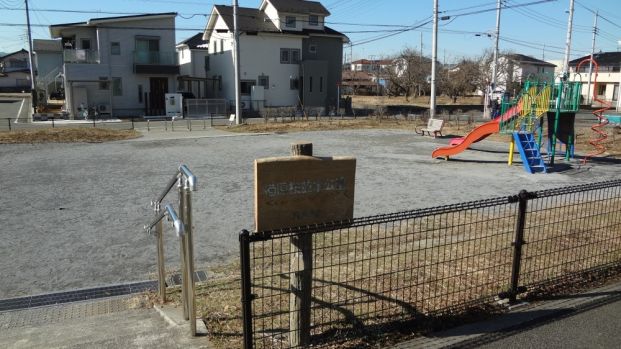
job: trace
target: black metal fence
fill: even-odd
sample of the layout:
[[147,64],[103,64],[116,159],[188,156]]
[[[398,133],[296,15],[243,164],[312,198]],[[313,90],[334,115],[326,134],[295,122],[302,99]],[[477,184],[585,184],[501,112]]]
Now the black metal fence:
[[[595,269],[614,266],[621,262],[621,180],[612,181],[534,192],[521,191],[519,195],[357,219],[349,221],[276,231],[250,233],[245,230],[240,236],[242,280],[242,305],[244,328],[244,347],[249,348],[285,348],[311,345],[320,347],[350,340],[371,331],[380,331],[391,324],[460,311],[475,305],[488,304],[498,297],[514,300],[526,291],[532,291],[562,278]],[[300,284],[292,281],[304,275],[311,278],[309,310],[299,308]],[[310,235],[313,243],[301,251],[295,240]],[[306,254],[307,265],[300,269],[300,254]],[[299,318],[308,317],[306,326]]]

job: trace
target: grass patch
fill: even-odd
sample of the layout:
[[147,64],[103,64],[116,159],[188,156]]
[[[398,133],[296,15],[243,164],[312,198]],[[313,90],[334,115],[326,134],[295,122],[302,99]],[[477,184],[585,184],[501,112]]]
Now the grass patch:
[[140,137],[140,134],[134,130],[118,130],[98,128],[53,128],[51,129],[27,130],[22,130],[6,132],[0,132],[0,144],[46,143],[98,143],[121,140],[131,139]]

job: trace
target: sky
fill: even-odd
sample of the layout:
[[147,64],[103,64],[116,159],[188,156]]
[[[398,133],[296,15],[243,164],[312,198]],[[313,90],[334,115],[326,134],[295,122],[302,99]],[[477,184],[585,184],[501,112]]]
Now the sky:
[[[374,59],[391,57],[408,48],[420,51],[422,42],[423,54],[431,57],[433,0],[323,0],[322,4],[332,13],[326,20],[326,25],[347,35],[352,43],[345,47],[346,60],[364,58]],[[62,23],[79,22],[94,18],[146,13],[177,12],[176,25],[176,42],[181,41],[203,30],[210,12],[214,4],[232,5],[232,1],[166,0],[108,0],[104,1],[64,0],[28,0],[33,39],[50,39],[48,25]],[[502,0],[504,7],[501,12],[499,50],[525,54],[539,59],[552,60],[562,60],[564,56],[570,0]],[[464,58],[475,58],[494,46],[494,33],[496,22],[496,0],[438,0],[440,16],[445,17],[440,23],[438,37],[438,61],[452,63]],[[621,38],[621,0],[576,0],[573,22],[571,60],[588,54],[591,50],[595,12],[599,14],[595,51],[618,51]],[[0,52],[11,52],[27,48],[25,0],[0,0]],[[239,0],[239,6],[257,8],[262,0]]]

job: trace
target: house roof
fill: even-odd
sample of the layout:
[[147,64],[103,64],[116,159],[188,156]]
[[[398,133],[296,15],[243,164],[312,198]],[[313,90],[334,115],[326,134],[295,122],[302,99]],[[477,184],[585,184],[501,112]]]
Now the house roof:
[[342,72],[342,81],[349,80],[361,81],[366,80],[372,80],[372,75],[366,72],[362,71],[347,71],[347,70]]
[[[298,31],[279,30],[262,10],[252,8],[238,7],[238,27],[241,32],[256,32],[306,36],[311,35],[319,35],[338,36],[348,41],[347,36],[326,26],[321,29],[305,29]],[[233,7],[224,5],[215,5],[214,9],[222,18],[229,30],[232,30],[234,26],[233,19]]]
[[3,55],[5,56],[0,56],[0,60],[2,60],[14,55],[22,53],[28,53],[28,51],[24,49],[20,49],[22,50],[17,51],[7,54]]
[[361,59],[354,61],[350,64],[367,64],[372,65],[370,64],[387,65],[392,65],[394,61],[395,60],[390,59],[376,60]]
[[[251,32],[279,32],[278,28],[273,24],[271,20],[267,19],[265,13],[258,9],[242,7],[238,7],[238,27],[240,31]],[[232,30],[234,28],[233,7],[224,5],[215,5],[214,8],[224,21],[227,27]]]
[[297,0],[266,0],[263,2],[268,2],[272,4],[277,11],[285,13],[308,14],[314,14],[328,16],[331,14],[320,2],[313,1]]
[[537,59],[533,57],[521,54],[509,54],[505,56],[515,61],[522,63],[545,66],[554,67],[556,67],[556,65],[542,60]]
[[50,35],[54,38],[59,37],[62,30],[71,27],[95,27],[99,24],[104,24],[109,23],[130,21],[144,19],[152,19],[159,18],[176,17],[177,13],[175,12],[168,12],[164,13],[157,13],[136,15],[124,16],[111,17],[93,18],[85,22],[78,22],[59,24],[50,25]]
[[[599,66],[621,66],[621,52],[601,52],[599,53],[595,53],[593,58],[597,62]],[[577,66],[581,61],[585,59],[590,58],[590,54],[570,61],[569,64],[571,66]]]
[[24,53],[28,54],[28,51],[21,49],[21,50],[9,53],[3,56],[0,56],[0,61],[6,58],[8,58],[15,55],[20,53]]
[[177,44],[177,46],[186,45],[191,49],[207,49],[207,46],[208,42],[202,39],[204,33],[200,32],[191,37],[182,41]]

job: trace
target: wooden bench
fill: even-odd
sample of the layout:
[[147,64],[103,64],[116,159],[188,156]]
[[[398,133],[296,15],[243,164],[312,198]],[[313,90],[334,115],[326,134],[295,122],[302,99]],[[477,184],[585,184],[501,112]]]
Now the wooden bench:
[[429,118],[426,128],[423,128],[419,131],[415,130],[415,132],[419,133],[424,136],[426,131],[430,136],[431,136],[433,132],[434,139],[438,133],[441,137],[442,135],[441,131],[442,129],[444,124],[444,120],[440,119],[437,119]]

